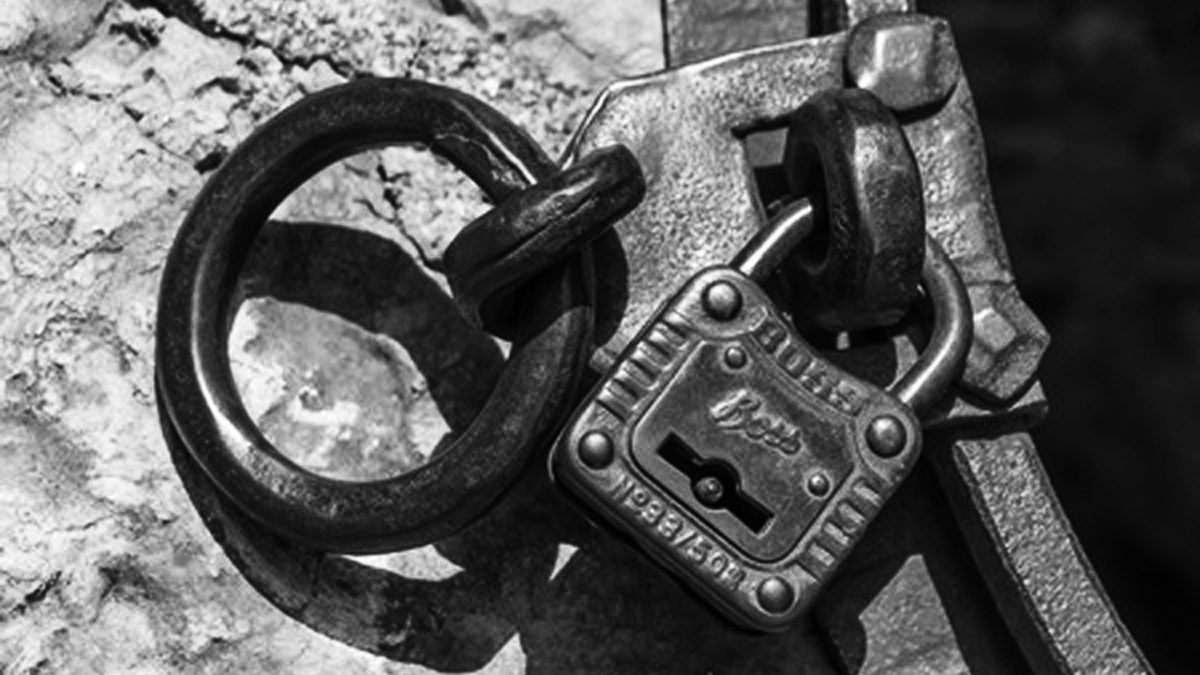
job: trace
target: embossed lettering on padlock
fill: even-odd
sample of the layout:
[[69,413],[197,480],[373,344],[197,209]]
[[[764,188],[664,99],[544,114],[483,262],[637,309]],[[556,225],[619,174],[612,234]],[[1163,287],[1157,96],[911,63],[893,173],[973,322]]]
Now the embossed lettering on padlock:
[[[745,271],[763,268],[779,258],[783,243],[766,242],[771,254],[758,260],[743,252],[739,266],[713,268],[696,275],[640,332],[582,406],[560,438],[551,462],[556,479],[737,623],[761,630],[778,630],[807,609],[870,522],[911,469],[920,451],[921,427],[914,410],[898,397],[839,369],[804,341]],[[949,352],[935,329],[935,364],[906,380],[905,395],[947,385],[945,356],[961,364],[967,342],[958,334]],[[958,280],[954,312],[965,313],[965,295]],[[792,211],[783,218],[811,218],[811,212]]]

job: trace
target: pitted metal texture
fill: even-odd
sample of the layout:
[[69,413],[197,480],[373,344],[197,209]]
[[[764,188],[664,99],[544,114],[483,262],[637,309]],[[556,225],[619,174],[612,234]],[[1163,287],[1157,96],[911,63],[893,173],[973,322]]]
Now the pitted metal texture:
[[[615,84],[601,95],[571,145],[571,158],[618,141],[635,151],[646,175],[648,191],[643,203],[616,226],[616,235],[602,238],[601,257],[610,273],[600,279],[599,336],[602,344],[591,363],[603,371],[655,308],[657,289],[677,284],[703,267],[729,258],[755,231],[764,218],[742,138],[751,130],[777,125],[819,90],[844,87],[850,33],[835,34],[758,48]],[[959,80],[944,103],[903,125],[922,179],[926,226],[959,268],[971,294],[976,328],[972,355],[958,393],[930,423],[937,426],[966,423],[981,416],[1033,420],[1045,412],[1045,402],[1033,377],[1048,340],[1045,330],[1019,299],[988,187],[981,135],[967,81]],[[900,338],[889,356],[900,371],[917,352]],[[943,58],[957,62],[957,55],[948,49]]]

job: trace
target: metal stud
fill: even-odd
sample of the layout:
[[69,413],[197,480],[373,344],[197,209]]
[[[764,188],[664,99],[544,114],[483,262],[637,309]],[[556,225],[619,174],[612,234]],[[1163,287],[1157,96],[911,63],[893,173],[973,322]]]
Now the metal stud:
[[703,305],[706,312],[715,319],[725,321],[733,318],[741,309],[743,300],[740,291],[728,281],[718,281],[708,286],[703,293]]
[[792,606],[794,599],[794,592],[791,586],[781,577],[770,577],[761,582],[757,590],[757,598],[761,606],[770,613],[779,614],[785,612]]
[[577,451],[581,461],[587,466],[593,469],[601,469],[607,466],[613,460],[614,450],[612,442],[608,435],[599,431],[590,431],[583,436],[579,442]]
[[907,432],[901,421],[892,415],[882,415],[871,422],[866,431],[866,440],[871,450],[881,457],[893,457],[899,454],[907,445]]

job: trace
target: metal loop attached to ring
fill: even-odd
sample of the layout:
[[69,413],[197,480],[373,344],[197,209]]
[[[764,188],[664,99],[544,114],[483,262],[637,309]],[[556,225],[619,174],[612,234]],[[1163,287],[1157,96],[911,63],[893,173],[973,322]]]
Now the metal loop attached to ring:
[[596,151],[565,170],[514,195],[464,228],[446,249],[443,258],[445,271],[456,300],[470,319],[498,337],[511,340],[518,325],[516,313],[512,309],[517,291],[522,284],[593,241],[638,204],[645,193],[645,181],[636,157],[626,147],[617,145]]
[[901,319],[918,294],[924,248],[925,219],[922,184],[915,156],[897,119],[873,94],[860,88],[819,91],[795,112],[788,133],[784,165],[792,192],[812,196],[826,223],[787,267],[800,305],[821,327],[834,332],[890,325]]
[[310,96],[277,115],[239,146],[199,194],[173,245],[163,273],[158,312],[156,365],[158,386],[172,425],[199,465],[233,502],[260,522],[285,535],[326,551],[373,552],[418,546],[447,536],[479,516],[522,471],[533,449],[546,441],[566,412],[591,345],[590,266],[580,254],[542,275],[545,282],[521,297],[522,322],[500,381],[474,423],[431,463],[400,477],[366,483],[349,483],[318,476],[295,465],[267,441],[243,407],[229,367],[225,341],[233,310],[231,294],[256,234],[279,203],[308,178],[335,161],[367,148],[386,144],[423,143],[465,172],[497,203],[558,171],[555,165],[525,133],[497,111],[469,96],[441,86],[404,79],[360,80]]

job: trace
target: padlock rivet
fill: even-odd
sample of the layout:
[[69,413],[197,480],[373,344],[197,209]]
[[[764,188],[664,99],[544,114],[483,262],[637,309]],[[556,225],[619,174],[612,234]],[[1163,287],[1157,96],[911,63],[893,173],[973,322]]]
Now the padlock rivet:
[[738,314],[742,305],[742,297],[737,288],[727,281],[717,281],[708,286],[705,290],[703,296],[703,306],[706,312],[715,319],[722,321],[729,320]]
[[738,346],[729,346],[724,353],[724,357],[726,365],[734,369],[739,369],[746,365],[747,359],[747,355],[744,349]]
[[822,497],[826,495],[830,488],[830,482],[828,477],[822,473],[816,473],[809,478],[807,482],[807,487],[810,493],[817,497]]
[[794,593],[792,587],[783,579],[779,577],[770,577],[760,583],[757,590],[757,598],[761,606],[767,611],[774,614],[779,614],[784,612],[792,606],[794,599]]
[[720,480],[714,477],[708,476],[697,480],[693,485],[693,491],[699,501],[706,506],[711,507],[716,507],[720,503],[724,493],[724,487]]
[[593,469],[601,469],[607,466],[613,460],[613,445],[611,440],[605,433],[598,431],[590,431],[581,438],[577,447],[578,456],[583,463]]
[[866,431],[866,438],[868,445],[873,452],[882,457],[892,457],[900,453],[907,445],[907,431],[899,419],[892,415],[883,415],[873,420]]

